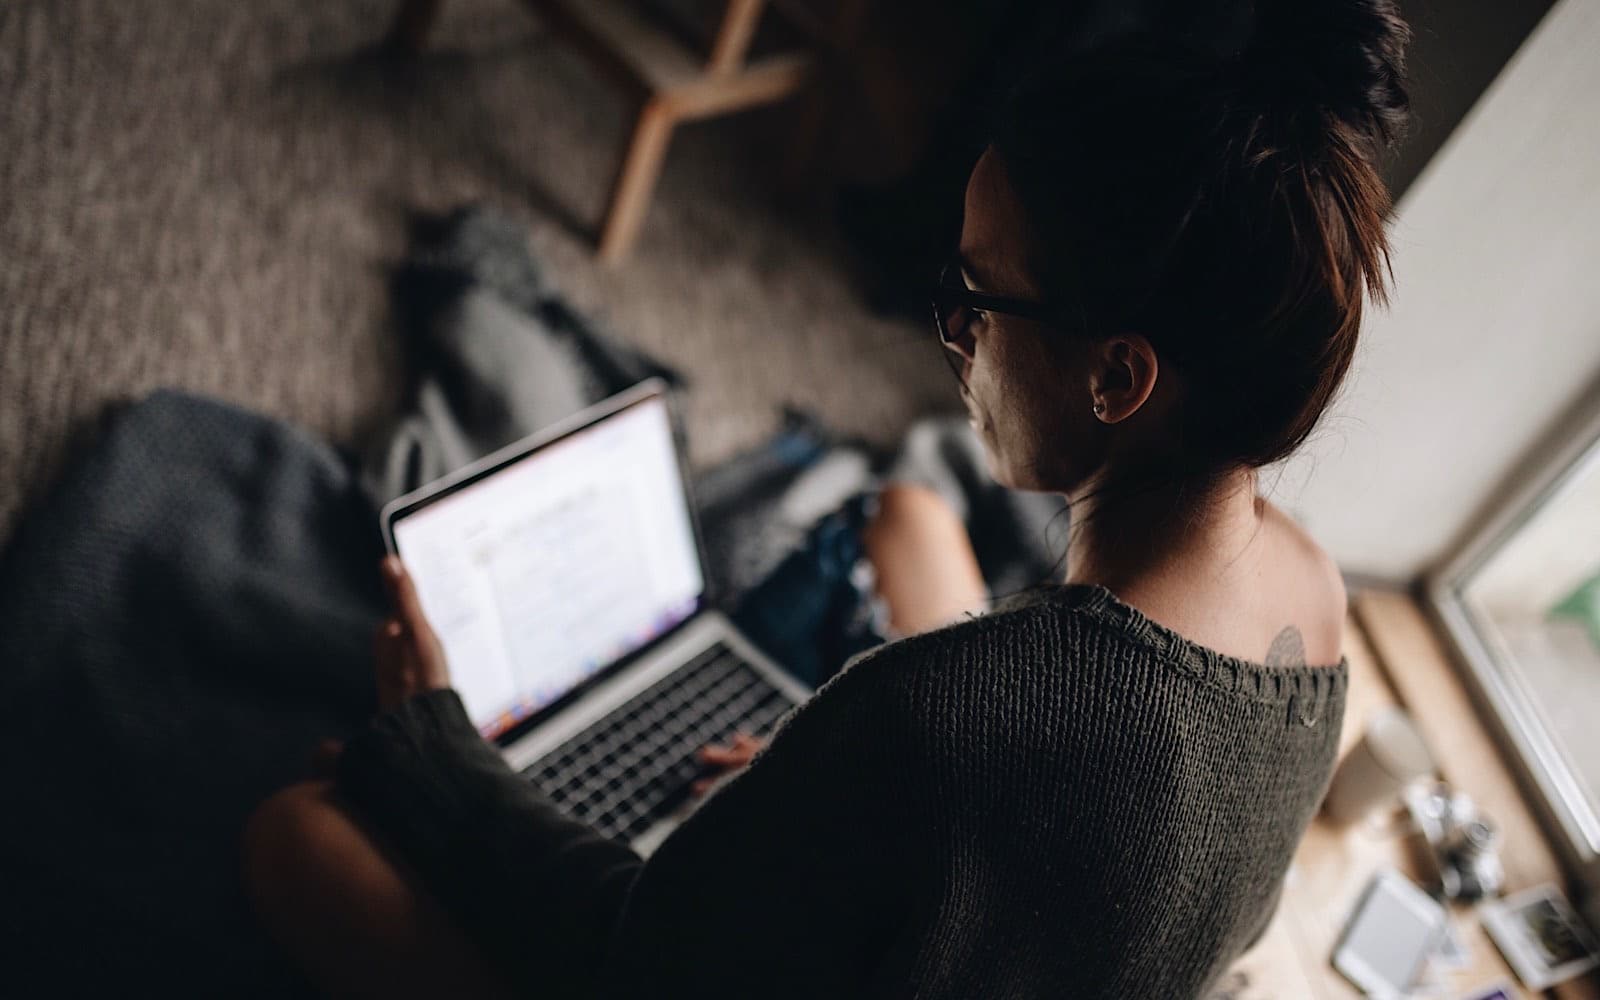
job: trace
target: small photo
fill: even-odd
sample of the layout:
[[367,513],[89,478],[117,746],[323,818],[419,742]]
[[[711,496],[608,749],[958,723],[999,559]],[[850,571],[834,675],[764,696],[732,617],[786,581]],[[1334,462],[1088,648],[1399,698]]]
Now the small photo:
[[1562,894],[1553,886],[1543,886],[1483,906],[1480,912],[1485,928],[1524,984],[1533,989],[1543,989],[1600,966],[1600,954],[1593,937]]

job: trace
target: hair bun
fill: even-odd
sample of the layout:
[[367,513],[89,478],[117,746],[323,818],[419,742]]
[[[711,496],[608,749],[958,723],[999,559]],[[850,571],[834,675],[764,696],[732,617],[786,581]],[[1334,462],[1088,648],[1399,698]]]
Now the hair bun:
[[1254,33],[1243,56],[1263,97],[1302,107],[1311,103],[1358,127],[1376,147],[1393,143],[1403,134],[1410,104],[1404,83],[1404,52],[1411,35],[1393,0],[1259,0]]

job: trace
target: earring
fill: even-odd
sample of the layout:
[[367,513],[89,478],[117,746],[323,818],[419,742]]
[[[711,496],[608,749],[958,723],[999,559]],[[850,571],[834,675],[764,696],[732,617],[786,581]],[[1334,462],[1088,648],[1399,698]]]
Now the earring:
[[1096,402],[1093,406],[1093,413],[1097,416],[1103,416],[1106,410],[1106,405],[1102,402]]

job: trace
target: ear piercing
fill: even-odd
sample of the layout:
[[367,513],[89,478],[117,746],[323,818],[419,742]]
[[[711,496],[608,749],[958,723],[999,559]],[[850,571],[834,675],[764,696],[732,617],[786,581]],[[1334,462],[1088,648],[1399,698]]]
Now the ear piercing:
[[1106,405],[1102,402],[1096,402],[1093,406],[1093,413],[1097,416],[1103,416],[1106,410]]

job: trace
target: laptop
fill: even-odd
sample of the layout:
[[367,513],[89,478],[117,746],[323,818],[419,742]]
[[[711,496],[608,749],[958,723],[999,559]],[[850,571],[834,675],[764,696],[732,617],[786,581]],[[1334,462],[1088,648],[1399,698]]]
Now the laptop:
[[726,617],[708,607],[706,567],[666,385],[658,379],[645,382],[385,506],[380,517],[387,547],[403,559],[447,655],[453,681],[478,732],[499,746],[505,759],[572,816],[648,854],[691,809],[689,785],[704,774],[695,751],[743,731],[762,736],[811,693],[743,637]]

